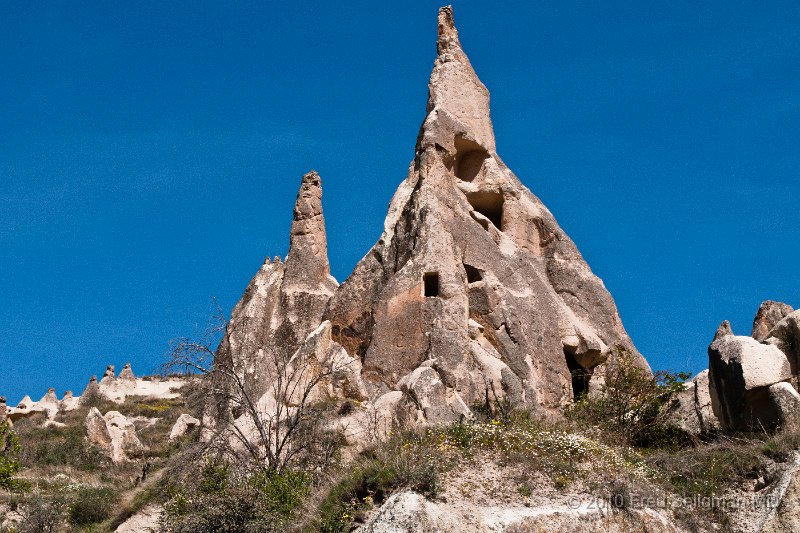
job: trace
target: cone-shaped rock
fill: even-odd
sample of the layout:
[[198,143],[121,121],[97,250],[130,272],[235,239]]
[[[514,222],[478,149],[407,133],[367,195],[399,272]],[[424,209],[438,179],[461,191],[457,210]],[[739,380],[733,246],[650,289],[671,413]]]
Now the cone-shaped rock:
[[242,298],[233,309],[227,330],[218,350],[217,359],[220,363],[230,365],[241,376],[256,399],[266,390],[275,357],[286,359],[301,346],[307,335],[319,325],[326,305],[338,284],[330,274],[325,226],[322,208],[322,189],[320,175],[313,171],[303,176],[295,205],[288,256],[284,264],[277,257],[273,261],[267,260],[251,281]]
[[505,398],[517,404],[559,408],[585,389],[592,370],[619,347],[630,351],[642,366],[648,366],[634,347],[622,325],[613,299],[544,205],[518,179],[498,157],[489,112],[489,93],[476,75],[459,41],[450,7],[439,10],[437,56],[430,79],[427,114],[418,137],[414,162],[391,202],[381,238],[356,267],[351,276],[337,289],[323,317],[331,321],[333,339],[363,363],[363,375],[375,394],[397,388],[401,380],[423,364],[435,369],[452,404],[471,405],[489,398]]

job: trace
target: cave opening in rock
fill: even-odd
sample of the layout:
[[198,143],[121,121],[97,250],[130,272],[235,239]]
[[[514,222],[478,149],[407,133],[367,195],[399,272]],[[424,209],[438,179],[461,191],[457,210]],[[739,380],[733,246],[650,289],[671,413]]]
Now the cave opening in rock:
[[424,297],[439,297],[439,277],[438,272],[428,272],[423,275]]
[[456,177],[463,181],[472,182],[481,173],[484,163],[489,157],[487,150],[477,143],[457,136],[454,140],[454,145],[456,149],[456,153],[453,168]]
[[473,150],[466,153],[457,160],[455,171],[456,176],[463,181],[472,182],[479,174],[483,167],[484,161],[488,158],[488,154],[482,150]]
[[589,392],[589,384],[592,374],[591,370],[588,370],[581,366],[576,360],[574,355],[566,350],[564,352],[567,365],[571,375],[573,398],[576,401]]
[[465,270],[466,272],[468,285],[469,284],[477,282],[482,281],[482,275],[480,270],[468,264],[464,263]]
[[474,210],[488,219],[498,230],[502,231],[503,210],[504,200],[502,194],[494,192],[477,192],[467,194],[467,199]]

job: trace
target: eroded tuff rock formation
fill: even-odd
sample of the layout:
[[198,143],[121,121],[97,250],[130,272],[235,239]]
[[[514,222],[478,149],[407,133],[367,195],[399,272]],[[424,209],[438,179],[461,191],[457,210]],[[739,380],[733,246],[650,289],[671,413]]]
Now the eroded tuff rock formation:
[[684,429],[694,434],[713,433],[719,430],[731,431],[772,429],[791,419],[800,411],[800,395],[796,389],[800,374],[800,311],[794,311],[788,304],[772,301],[764,301],[755,316],[751,337],[735,335],[728,321],[724,321],[718,328],[708,349],[709,369],[698,374],[677,397],[671,406],[675,421]]
[[[349,371],[332,393],[382,406],[380,411],[423,422],[444,422],[468,415],[473,404],[506,399],[516,405],[555,411],[587,388],[592,372],[619,348],[629,351],[640,366],[648,367],[624,330],[613,299],[542,202],[508,169],[497,154],[489,107],[489,93],[477,76],[461,46],[450,7],[439,11],[437,54],[430,80],[426,117],[418,136],[414,160],[391,202],[382,235],[340,287],[329,275],[319,176],[313,172],[304,176],[294,213],[289,254],[286,263],[267,261],[253,279],[233,312],[228,330],[218,352],[218,362],[230,365],[257,392],[265,392],[273,373],[269,363],[275,354],[316,353],[320,362],[333,356],[352,359]],[[302,346],[310,333],[314,347]]]
[[339,283],[331,276],[327,253],[327,243],[322,206],[322,192],[320,175],[313,171],[303,176],[296,202],[290,236],[289,252],[284,264],[277,256],[273,261],[267,260],[251,281],[242,298],[233,309],[227,331],[218,349],[217,358],[220,363],[230,365],[243,379],[256,398],[266,391],[275,371],[275,362],[285,360],[303,345],[309,333],[320,325],[325,307]]

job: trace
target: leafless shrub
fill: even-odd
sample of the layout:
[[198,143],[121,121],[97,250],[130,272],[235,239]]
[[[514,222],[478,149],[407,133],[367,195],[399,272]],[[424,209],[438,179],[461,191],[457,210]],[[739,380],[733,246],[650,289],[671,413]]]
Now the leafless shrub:
[[168,359],[163,368],[165,373],[176,372],[199,375],[201,386],[205,388],[207,400],[203,444],[204,451],[237,459],[247,458],[254,467],[266,473],[282,473],[289,467],[307,461],[311,456],[324,463],[333,459],[340,440],[339,436],[324,427],[326,405],[318,405],[316,395],[335,372],[342,371],[335,361],[319,361],[314,354],[304,354],[300,351],[290,355],[284,355],[275,350],[261,349],[267,364],[266,391],[261,391],[245,378],[244,371],[231,361],[218,356],[216,345],[221,335],[230,337],[235,330],[218,308],[203,338],[197,342],[184,337],[171,341]]

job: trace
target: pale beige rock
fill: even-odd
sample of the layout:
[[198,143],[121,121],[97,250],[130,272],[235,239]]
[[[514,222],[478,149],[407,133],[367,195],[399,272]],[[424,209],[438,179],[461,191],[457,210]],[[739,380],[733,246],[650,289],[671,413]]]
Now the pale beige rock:
[[112,439],[105,419],[96,407],[92,407],[89,411],[85,420],[85,424],[87,431],[87,438],[89,442],[95,445],[102,450],[106,452],[110,452],[112,445]]
[[29,409],[32,407],[34,403],[30,396],[26,395],[25,395],[22,400],[18,403],[16,407],[19,409]]
[[664,533],[677,533],[685,531],[673,522],[670,516],[657,509],[637,509],[622,513],[613,512],[608,506],[588,505],[573,506],[569,505],[529,506],[507,504],[502,506],[482,506],[460,501],[432,501],[417,493],[407,491],[394,494],[370,517],[364,525],[355,530],[359,533],[436,533],[443,531],[458,533],[479,533],[502,532],[508,533],[601,531],[611,533],[629,533],[645,531]]
[[696,435],[714,433],[720,429],[720,424],[714,412],[714,406],[717,402],[712,397],[713,392],[710,387],[709,372],[707,368],[685,384],[685,389],[676,395],[676,396],[668,407],[670,419],[686,432]]
[[709,374],[712,385],[718,396],[720,408],[717,414],[724,429],[745,429],[774,426],[780,419],[780,415],[769,401],[768,388],[773,384],[789,380],[791,376],[791,368],[786,355],[773,345],[759,343],[751,337],[733,335],[727,320],[719,328],[708,350],[709,356]]
[[168,399],[177,398],[180,394],[179,390],[191,380],[178,377],[162,377],[154,376],[147,378],[136,378],[128,362],[118,376],[115,376],[113,364],[108,366],[103,378],[98,382],[96,376],[92,376],[82,395],[78,398],[78,402],[70,401],[71,408],[75,408],[82,403],[98,397],[117,403],[122,403],[130,396],[147,398]]
[[137,435],[135,425],[123,415],[116,411],[110,411],[102,416],[96,407],[92,407],[87,415],[85,422],[88,441],[93,444],[110,457],[114,463],[122,463],[129,460],[128,454],[139,455],[144,449]]
[[762,341],[768,338],[770,332],[774,326],[793,311],[792,307],[784,303],[769,300],[763,302],[760,306],[754,320],[751,336],[757,340]]
[[[557,412],[588,388],[594,369],[622,349],[632,354],[635,363],[650,370],[624,330],[613,299],[547,209],[504,164],[497,153],[489,108],[489,92],[477,77],[460,43],[450,7],[439,11],[437,53],[430,79],[426,115],[417,139],[415,157],[391,201],[381,237],[340,287],[330,276],[319,177],[314,171],[304,176],[296,202],[286,263],[266,261],[231,314],[230,324],[217,352],[217,365],[233,368],[251,395],[268,407],[288,402],[290,407],[298,406],[298,398],[278,398],[272,390],[277,359],[302,369],[302,383],[308,383],[328,365],[342,363],[347,369],[321,381],[313,396],[314,402],[334,398],[360,401],[358,410],[341,421],[352,435],[369,431],[366,417],[375,415],[378,403],[387,425],[444,423],[470,416],[470,406],[507,400],[516,407]],[[211,397],[204,416],[204,427],[231,421],[232,414],[226,393]],[[388,406],[396,411],[390,416],[385,411]]]
[[82,403],[84,403],[99,396],[100,395],[99,384],[96,376],[92,375],[80,398]]
[[169,437],[169,441],[172,442],[184,436],[189,431],[194,428],[199,427],[201,423],[198,419],[188,414],[182,414],[176,421],[171,430]]
[[[308,335],[320,325],[326,304],[338,284],[330,274],[322,202],[321,178],[314,170],[303,176],[295,207],[290,239],[289,253],[284,265],[277,257],[273,262],[267,261],[251,281],[242,298],[232,311],[227,331],[218,349],[217,363],[234,369],[254,397],[260,397],[268,391],[270,383],[274,378],[276,360],[287,361],[303,346]],[[226,395],[219,395],[211,398],[207,406],[208,419],[229,419]]]
[[109,433],[112,439],[112,449],[111,458],[115,463],[128,461],[128,454],[139,455],[144,449],[137,435],[135,425],[123,415],[116,411],[110,411],[104,415],[107,425]]
[[790,313],[781,320],[769,331],[764,342],[775,346],[785,353],[790,363],[793,375],[800,376],[800,310]]
[[[484,402],[493,384],[499,397],[512,394],[517,405],[556,409],[568,404],[586,383],[573,383],[572,369],[582,369],[586,376],[609,356],[614,345],[631,351],[639,365],[647,367],[623,329],[613,300],[545,206],[510,172],[497,154],[489,110],[489,94],[476,75],[461,46],[450,9],[442,9],[439,18],[438,55],[430,78],[427,114],[418,137],[415,159],[391,202],[381,238],[334,294],[324,315],[333,325],[333,339],[364,364],[363,377],[379,390],[393,390],[426,360],[435,359],[442,386],[458,394],[466,405]],[[492,350],[486,350],[470,333],[478,324]],[[498,390],[500,367],[508,369],[508,390]],[[486,358],[497,354],[500,366]]]
[[63,397],[60,402],[59,406],[59,410],[63,412],[68,412],[73,410],[79,407],[80,403],[80,397],[75,397],[72,391],[66,391]]
[[792,385],[786,382],[782,382],[769,386],[768,391],[769,401],[776,415],[778,423],[794,419],[800,411],[800,395]]
[[448,390],[441,381],[439,374],[432,366],[423,366],[418,368],[401,380],[398,386],[411,400],[422,415],[420,422],[426,422],[430,424],[444,424],[472,418],[471,412],[456,391]]
[[46,412],[48,419],[54,419],[59,412],[60,404],[54,388],[49,388],[45,395],[36,403],[36,407],[37,407]]
[[124,366],[117,379],[123,381],[135,382],[136,378],[132,370],[130,363],[126,363]]

